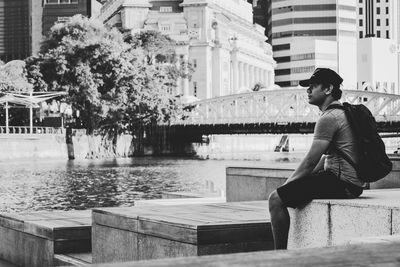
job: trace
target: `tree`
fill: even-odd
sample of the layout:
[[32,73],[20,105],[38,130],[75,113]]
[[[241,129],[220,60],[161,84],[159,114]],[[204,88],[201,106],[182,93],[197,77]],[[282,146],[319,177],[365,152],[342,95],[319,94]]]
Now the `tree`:
[[115,29],[109,29],[100,22],[77,15],[73,17],[67,22],[53,26],[48,37],[43,43],[39,57],[32,57],[27,60],[28,77],[36,90],[55,91],[68,91],[66,101],[70,103],[75,110],[80,110],[81,117],[89,134],[93,134],[94,130],[98,130],[115,145],[117,135],[127,130],[134,131],[134,128],[155,121],[164,121],[180,112],[180,106],[168,91],[171,86],[175,86],[173,80],[175,78],[171,71],[163,65],[155,62],[149,62],[148,58],[149,54],[143,52],[144,48],[132,45],[124,41],[122,34]]
[[32,85],[28,81],[26,75],[25,62],[20,60],[14,60],[5,64],[2,62],[0,62],[0,91],[3,92],[9,91],[26,92],[30,91],[32,89]]
[[133,35],[129,35],[125,40],[132,45],[133,49],[142,49],[145,53],[146,58],[148,64],[163,63],[173,63],[176,61],[176,57],[175,48],[176,42],[172,40],[169,36],[163,34],[157,31],[150,30],[148,31],[142,31]]

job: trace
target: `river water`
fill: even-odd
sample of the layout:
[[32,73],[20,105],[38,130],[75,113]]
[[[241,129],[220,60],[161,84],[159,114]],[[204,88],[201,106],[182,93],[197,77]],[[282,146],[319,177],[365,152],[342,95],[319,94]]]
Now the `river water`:
[[91,160],[69,161],[49,160],[0,162],[0,212],[18,212],[23,211],[87,209],[94,207],[133,206],[135,200],[160,198],[162,192],[183,191],[201,192],[206,190],[205,184],[212,181],[215,191],[225,191],[225,167],[230,166],[246,165],[253,164],[264,165],[263,162],[251,162],[232,160],[207,160],[184,158],[164,158],[147,157],[143,158],[123,158],[111,160]]
[[[124,158],[108,160],[48,160],[44,159],[32,160],[9,160],[0,162],[0,212],[11,212],[53,210],[77,210],[98,207],[133,206],[136,200],[161,198],[162,192],[186,191],[195,192],[206,192],[205,184],[213,184],[214,190],[223,193],[225,189],[225,171],[227,166],[264,166],[272,167],[283,164],[299,162],[312,139],[305,135],[290,135],[290,141],[289,152],[272,152],[282,137],[278,136],[267,137],[260,135],[250,135],[246,136],[219,136],[212,138],[208,145],[196,147],[198,156],[204,159],[188,158],[155,157],[133,158]],[[385,140],[388,152],[398,149],[400,145],[399,138]]]

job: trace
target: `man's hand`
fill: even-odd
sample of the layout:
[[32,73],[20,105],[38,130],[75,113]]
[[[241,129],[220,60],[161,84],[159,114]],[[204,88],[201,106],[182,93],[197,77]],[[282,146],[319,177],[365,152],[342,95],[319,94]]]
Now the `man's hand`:
[[300,164],[292,174],[287,180],[285,184],[289,182],[306,176],[312,173],[312,172],[320,160],[323,155],[327,150],[330,144],[330,141],[324,140],[316,140],[314,139],[310,149],[303,160],[302,160]]

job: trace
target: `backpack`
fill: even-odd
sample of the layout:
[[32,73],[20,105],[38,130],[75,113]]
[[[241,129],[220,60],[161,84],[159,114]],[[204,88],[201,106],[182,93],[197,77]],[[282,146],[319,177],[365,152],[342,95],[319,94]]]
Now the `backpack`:
[[355,164],[348,155],[337,149],[336,150],[341,156],[355,168],[359,180],[365,182],[374,182],[385,177],[392,169],[392,163],[386,153],[385,149],[385,145],[377,131],[376,121],[369,109],[362,104],[354,105],[344,102],[343,105],[339,105],[335,104],[328,107],[328,109],[332,109],[336,108],[344,110],[346,117],[355,136],[357,146],[359,153],[359,160],[358,164]]

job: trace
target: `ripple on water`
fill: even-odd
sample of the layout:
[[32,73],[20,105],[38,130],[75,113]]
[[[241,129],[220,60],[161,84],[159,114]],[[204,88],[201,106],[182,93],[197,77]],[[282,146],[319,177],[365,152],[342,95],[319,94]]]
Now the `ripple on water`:
[[57,161],[41,160],[29,162],[25,161],[0,162],[0,177],[1,181],[0,190],[0,212],[36,211],[43,210],[77,210],[98,207],[133,206],[135,200],[160,198],[163,191],[202,191],[206,180],[214,181],[215,188],[225,189],[225,173],[226,161],[198,160],[194,159],[148,158],[141,159],[96,160],[78,161]]

